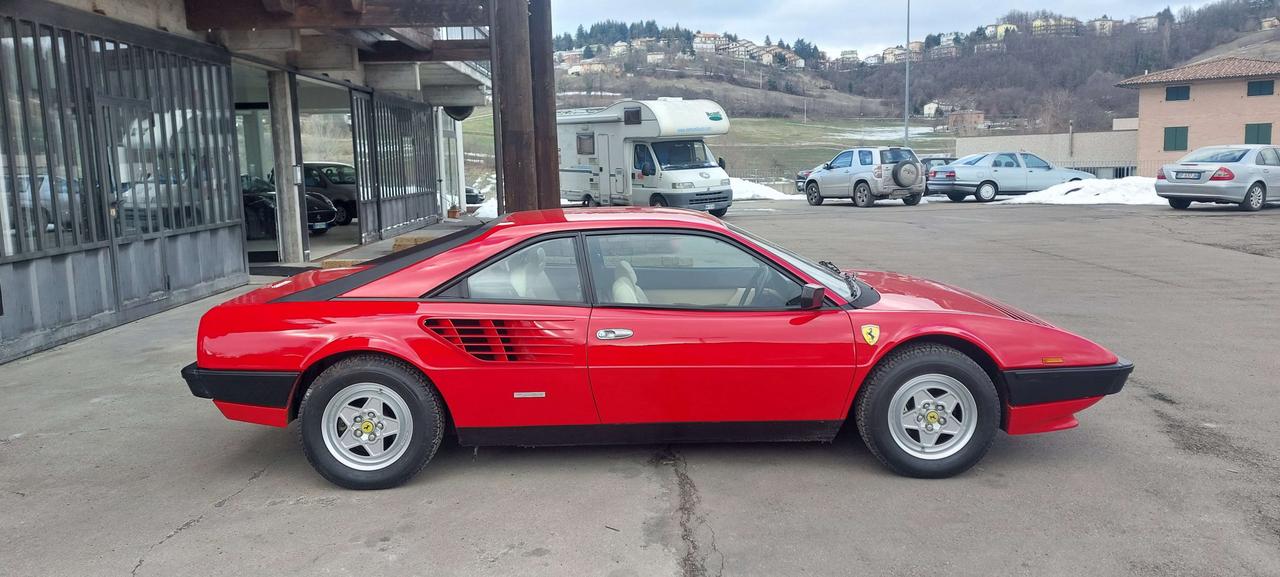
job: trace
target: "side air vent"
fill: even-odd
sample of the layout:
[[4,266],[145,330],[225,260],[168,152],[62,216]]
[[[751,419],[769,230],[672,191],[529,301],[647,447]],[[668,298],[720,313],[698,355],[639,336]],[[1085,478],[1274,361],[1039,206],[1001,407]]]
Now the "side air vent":
[[492,362],[517,362],[567,364],[573,362],[573,328],[568,323],[550,320],[467,319],[428,318],[424,322],[425,327],[451,344],[477,359]]

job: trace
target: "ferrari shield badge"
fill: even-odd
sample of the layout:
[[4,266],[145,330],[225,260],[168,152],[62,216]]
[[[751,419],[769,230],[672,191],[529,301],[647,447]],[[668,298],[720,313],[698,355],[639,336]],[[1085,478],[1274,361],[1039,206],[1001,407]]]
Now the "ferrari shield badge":
[[877,325],[870,324],[868,325],[862,325],[861,329],[861,333],[864,340],[868,345],[875,345],[878,341],[880,334],[880,327]]

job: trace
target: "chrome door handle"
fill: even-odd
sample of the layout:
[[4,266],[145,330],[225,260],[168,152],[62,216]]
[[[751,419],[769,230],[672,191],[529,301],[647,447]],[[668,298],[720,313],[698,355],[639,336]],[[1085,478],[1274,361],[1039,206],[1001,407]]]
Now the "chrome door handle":
[[597,331],[596,334],[597,339],[602,340],[616,340],[625,339],[633,336],[633,330],[622,328],[617,328],[615,329],[602,329]]

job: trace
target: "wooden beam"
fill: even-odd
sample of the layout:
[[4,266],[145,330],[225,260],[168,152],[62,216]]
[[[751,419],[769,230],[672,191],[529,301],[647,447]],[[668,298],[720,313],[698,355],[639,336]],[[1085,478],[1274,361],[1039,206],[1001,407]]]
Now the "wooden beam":
[[534,121],[534,137],[536,149],[536,170],[538,185],[536,198],[538,209],[560,208],[559,160],[556,118],[556,95],[553,50],[553,38],[550,0],[529,0],[529,46],[532,81],[531,85]]
[[500,0],[494,4],[492,32],[495,65],[493,75],[497,112],[495,126],[495,137],[499,147],[502,206],[505,212],[537,209],[538,176],[535,169],[534,114],[532,103],[532,82],[530,66],[530,37],[528,4],[526,0]]
[[390,42],[384,41],[375,43],[371,53],[362,54],[362,61],[376,63],[448,61],[481,61],[490,59],[490,40],[433,40],[431,50],[420,50],[414,49],[400,42]]
[[[297,29],[302,28],[323,29],[346,28],[403,28],[488,25],[492,0],[211,0],[185,0],[187,27],[193,30]],[[295,4],[293,12],[271,12],[265,4]]]
[[296,10],[296,0],[262,0],[263,9],[269,13],[276,14],[293,14]]
[[416,50],[431,50],[434,40],[435,28],[412,28],[396,27],[385,29],[386,34],[394,38],[403,44]]

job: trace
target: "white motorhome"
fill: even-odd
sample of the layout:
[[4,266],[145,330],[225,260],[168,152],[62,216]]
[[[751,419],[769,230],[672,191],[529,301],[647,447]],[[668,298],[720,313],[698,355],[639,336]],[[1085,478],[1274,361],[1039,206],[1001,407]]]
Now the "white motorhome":
[[727,134],[730,123],[724,109],[714,101],[661,98],[656,100],[624,100],[607,107],[559,110],[557,114],[561,191],[563,199],[591,206],[599,204],[669,206],[704,210],[722,217],[732,203],[732,188],[722,160],[717,162],[703,138]]

